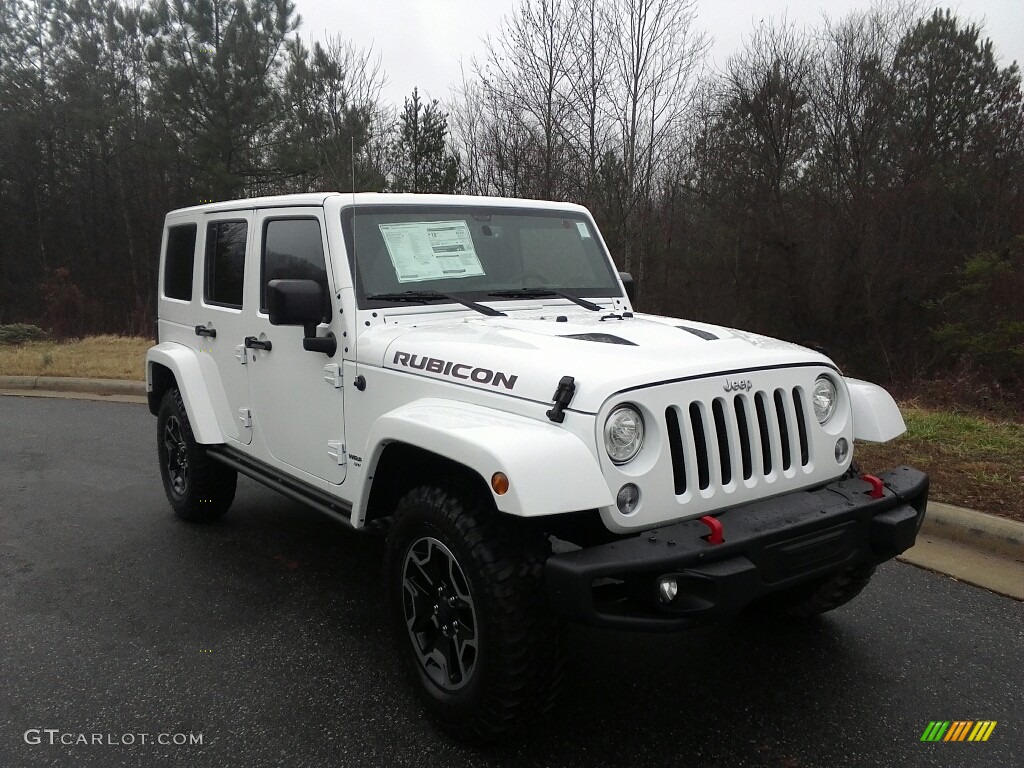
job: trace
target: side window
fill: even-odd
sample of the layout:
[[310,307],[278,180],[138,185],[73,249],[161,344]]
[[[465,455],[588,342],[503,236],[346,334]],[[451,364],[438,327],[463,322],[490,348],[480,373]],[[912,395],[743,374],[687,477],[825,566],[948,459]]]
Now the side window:
[[316,281],[321,287],[325,300],[324,321],[330,321],[330,295],[319,219],[311,218],[268,219],[264,224],[261,272],[260,310],[266,312],[266,286],[273,279],[304,279]]
[[245,221],[221,221],[208,224],[207,230],[204,297],[208,303],[237,308],[242,306],[247,227]]
[[189,301],[192,297],[194,256],[197,230],[197,224],[170,226],[168,233],[164,267],[164,297]]

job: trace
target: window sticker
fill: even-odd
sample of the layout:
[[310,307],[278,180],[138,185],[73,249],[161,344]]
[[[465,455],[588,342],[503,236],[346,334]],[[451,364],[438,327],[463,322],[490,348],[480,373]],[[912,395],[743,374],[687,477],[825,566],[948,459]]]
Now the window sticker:
[[483,275],[484,271],[475,250],[467,221],[432,221],[388,224],[378,225],[392,261],[398,281],[402,283]]
[[576,225],[581,238],[582,239],[590,239],[590,233],[586,223],[584,222],[576,222]]

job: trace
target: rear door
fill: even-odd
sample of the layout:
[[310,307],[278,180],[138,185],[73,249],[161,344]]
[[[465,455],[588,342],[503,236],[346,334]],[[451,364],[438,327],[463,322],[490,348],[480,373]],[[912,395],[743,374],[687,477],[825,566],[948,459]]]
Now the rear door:
[[221,428],[228,441],[249,445],[252,440],[252,423],[246,370],[253,354],[245,346],[246,326],[245,315],[249,308],[245,306],[246,260],[247,244],[251,235],[253,210],[208,214],[205,218],[205,235],[202,300],[196,328],[200,361],[217,413]]
[[[347,459],[344,438],[343,386],[341,371],[343,339],[339,324],[335,283],[331,271],[325,225],[322,208],[304,208],[257,210],[254,224],[259,267],[258,288],[254,293],[258,305],[248,328],[248,335],[271,342],[271,351],[260,353],[247,370],[257,432],[264,448],[273,460],[300,477],[304,474],[338,485],[345,479]],[[323,320],[317,331],[321,337],[332,331],[339,341],[338,350],[334,357],[303,349],[304,328],[294,326],[272,326],[267,313],[266,285],[272,279],[313,279],[322,286],[325,298]]]

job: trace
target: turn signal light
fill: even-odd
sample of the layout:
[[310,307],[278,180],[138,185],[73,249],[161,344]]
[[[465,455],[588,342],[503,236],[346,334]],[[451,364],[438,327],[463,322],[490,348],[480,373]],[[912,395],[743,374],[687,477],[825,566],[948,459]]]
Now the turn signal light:
[[497,472],[492,475],[491,484],[494,493],[500,496],[506,494],[509,489],[509,479],[503,472]]

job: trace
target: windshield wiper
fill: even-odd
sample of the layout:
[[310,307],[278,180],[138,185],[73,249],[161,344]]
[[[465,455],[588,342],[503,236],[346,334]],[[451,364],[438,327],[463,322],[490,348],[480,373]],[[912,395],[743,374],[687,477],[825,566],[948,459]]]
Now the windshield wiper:
[[490,292],[489,291],[488,296],[501,297],[541,298],[554,296],[566,299],[571,301],[586,309],[593,311],[603,311],[602,307],[585,299],[558,290],[543,288],[520,288]]
[[487,316],[507,316],[505,313],[491,307],[458,297],[454,295],[432,290],[422,290],[420,291],[411,291],[373,294],[366,296],[366,300],[373,300],[403,302],[428,303],[433,301],[444,300],[461,304],[467,307]]

